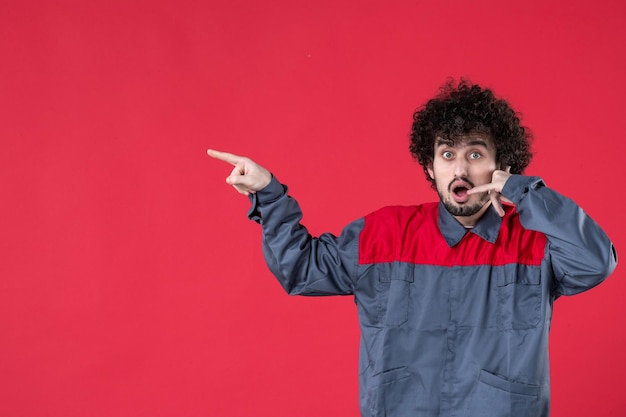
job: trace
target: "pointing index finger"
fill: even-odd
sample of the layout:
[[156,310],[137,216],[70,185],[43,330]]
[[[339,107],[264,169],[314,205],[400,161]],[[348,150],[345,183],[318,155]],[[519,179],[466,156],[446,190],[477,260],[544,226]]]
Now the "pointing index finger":
[[467,191],[468,194],[472,194],[489,191],[495,189],[494,185],[491,183],[487,184],[485,184],[473,187]]
[[223,152],[211,149],[208,149],[207,152],[208,155],[216,159],[235,165],[241,161],[242,157],[241,157],[237,155],[225,152]]

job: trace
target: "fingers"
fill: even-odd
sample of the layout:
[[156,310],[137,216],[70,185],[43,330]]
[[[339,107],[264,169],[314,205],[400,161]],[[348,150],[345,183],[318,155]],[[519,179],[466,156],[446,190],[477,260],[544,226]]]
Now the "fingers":
[[483,192],[487,192],[492,205],[500,217],[504,217],[505,213],[502,203],[502,201],[509,203],[512,203],[502,195],[493,184],[483,184],[485,185],[478,186],[468,190],[467,194],[474,194]]
[[467,191],[468,194],[474,194],[484,192],[488,192],[496,189],[495,185],[493,183],[489,183],[487,184],[480,185],[472,188]]
[[241,163],[244,162],[244,158],[234,154],[208,149],[207,154],[212,157],[234,165],[234,167],[230,174],[225,180],[227,184],[231,185],[240,193],[246,196],[254,192],[247,183],[249,181],[244,168]]
[[495,192],[494,192],[489,193],[489,194],[491,202],[494,208],[500,217],[504,217],[505,213],[504,209],[500,200],[500,194]]
[[246,157],[224,152],[208,149],[207,154],[212,157],[223,161],[233,165],[232,173],[226,178],[226,182],[231,185],[240,193],[246,195],[252,194],[264,188],[271,182],[272,178],[271,172],[256,163],[250,159]]
[[233,186],[237,192],[246,196],[250,195],[252,192],[247,190],[247,189],[242,188],[236,185],[233,185]]
[[501,202],[503,202],[513,205],[514,203],[510,200],[505,197],[501,194],[500,194],[499,198]]
[[242,179],[246,177],[238,175],[234,175],[230,174],[232,175],[226,178],[226,183],[230,184],[231,185],[240,193],[245,195],[249,195],[252,191],[248,186],[243,183]]
[[237,166],[235,166],[230,175],[226,178],[226,182],[231,185],[240,193],[246,195],[256,192],[256,190],[254,187],[254,179],[247,175],[244,174],[246,173]]
[[243,175],[238,174],[240,173],[233,172],[231,175],[226,178],[226,182],[231,185],[241,188],[248,188],[251,186],[250,181],[247,176]]
[[217,151],[212,149],[208,149],[207,152],[208,155],[216,159],[235,165],[243,161],[243,157],[233,154],[225,152]]

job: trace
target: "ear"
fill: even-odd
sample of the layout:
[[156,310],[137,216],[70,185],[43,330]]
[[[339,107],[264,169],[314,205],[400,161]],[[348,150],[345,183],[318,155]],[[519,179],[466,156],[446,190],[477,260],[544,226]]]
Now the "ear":
[[432,163],[428,165],[427,168],[428,173],[431,179],[434,179],[434,172],[432,168]]

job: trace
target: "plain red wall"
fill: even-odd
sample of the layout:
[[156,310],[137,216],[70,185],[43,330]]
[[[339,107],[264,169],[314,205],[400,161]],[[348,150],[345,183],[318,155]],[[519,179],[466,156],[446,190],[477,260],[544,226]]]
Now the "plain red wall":
[[[407,151],[411,114],[450,76],[464,76],[493,88],[521,111],[534,133],[536,157],[527,173],[542,176],[550,186],[575,199],[606,229],[620,251],[626,248],[623,195],[626,4],[622,1],[329,1],[187,1],[59,1],[3,0],[0,13],[0,416],[299,416],[358,416],[357,357],[359,332],[352,298],[293,298],[285,295],[266,268],[261,253],[259,227],[245,219],[248,201],[222,182],[231,168],[205,156],[208,147],[249,155],[269,167],[301,203],[311,232],[339,232],[342,226],[382,205],[413,204],[437,198]],[[556,302],[551,342],[553,417],[626,416],[624,389],[626,331],[623,267],[594,291]]]

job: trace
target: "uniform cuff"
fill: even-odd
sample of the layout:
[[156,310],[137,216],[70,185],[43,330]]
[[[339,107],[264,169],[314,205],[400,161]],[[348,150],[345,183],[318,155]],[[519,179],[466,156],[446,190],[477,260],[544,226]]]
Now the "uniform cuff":
[[251,204],[250,210],[248,212],[248,218],[258,223],[261,223],[261,214],[260,207],[275,202],[287,193],[287,187],[281,183],[272,175],[271,182],[263,189],[253,194],[249,194],[249,197]]
[[512,175],[506,182],[501,194],[516,205],[520,203],[524,196],[531,190],[545,186],[545,184],[541,178],[537,177],[518,175]]

